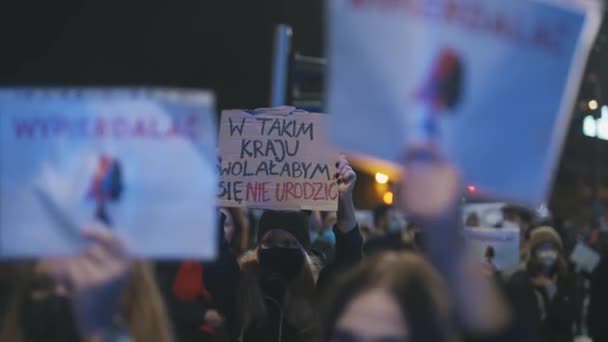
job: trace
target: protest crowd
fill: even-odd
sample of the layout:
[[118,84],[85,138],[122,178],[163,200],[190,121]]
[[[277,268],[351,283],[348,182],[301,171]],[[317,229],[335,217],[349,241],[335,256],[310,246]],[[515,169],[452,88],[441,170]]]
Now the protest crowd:
[[[84,237],[92,242],[79,256],[2,263],[2,341],[411,341],[573,341],[575,335],[586,328],[595,341],[604,341],[607,331],[603,319],[606,314],[606,257],[592,273],[579,271],[568,257],[577,241],[584,241],[605,257],[608,236],[602,226],[594,226],[574,237],[567,236],[557,220],[540,216],[531,208],[505,204],[500,210],[503,219],[494,228],[518,227],[522,240],[518,267],[507,272],[496,268],[491,262],[468,258],[457,233],[452,247],[438,246],[448,230],[456,232],[461,224],[450,214],[458,212],[456,203],[438,217],[411,214],[399,206],[380,205],[373,210],[373,226],[365,229],[365,239],[356,218],[353,196],[357,176],[344,157],[336,163],[334,178],[339,190],[338,212],[264,210],[239,208],[218,208],[219,220],[217,227],[219,252],[217,260],[205,262],[196,260],[145,262],[130,258],[121,239],[104,227],[94,227],[83,231]],[[469,217],[469,225],[479,224]]]
[[[328,43],[327,100],[316,113],[283,99],[269,108],[216,110],[214,94],[202,90],[153,88],[0,88],[0,342],[608,342],[608,219],[601,207],[581,220],[547,206],[569,117],[584,70],[584,60],[599,29],[600,11],[588,4],[547,5],[553,1],[476,1],[332,0],[327,3]],[[608,104],[599,118],[585,128],[607,136]],[[384,167],[383,161],[394,166],[390,177],[378,171],[375,184],[369,171]],[[372,187],[383,188],[384,197],[368,199]],[[543,92],[529,95],[528,82]],[[599,204],[600,189],[593,190]]]

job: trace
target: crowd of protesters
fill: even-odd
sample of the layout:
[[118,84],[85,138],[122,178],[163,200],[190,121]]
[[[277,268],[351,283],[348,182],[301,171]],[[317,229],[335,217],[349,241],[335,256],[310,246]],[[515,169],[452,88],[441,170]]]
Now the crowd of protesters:
[[[200,227],[218,230],[219,255],[215,260],[203,262],[195,260],[147,262],[132,260],[122,241],[108,229],[99,227],[83,230],[84,236],[92,242],[80,255],[18,262],[4,262],[0,269],[0,341],[30,342],[47,341],[243,341],[305,342],[310,341],[356,342],[371,341],[535,341],[550,342],[573,341],[575,336],[587,334],[595,341],[608,341],[608,327],[603,322],[608,306],[608,261],[606,257],[608,242],[604,226],[601,222],[577,236],[572,234],[555,220],[537,217],[534,211],[524,207],[508,205],[502,208],[502,220],[494,228],[517,227],[521,234],[521,263],[517,269],[502,273],[489,263],[468,256],[461,240],[460,195],[456,196],[441,210],[429,215],[420,205],[378,206],[373,212],[373,227],[361,228],[356,219],[353,196],[357,175],[344,157],[336,165],[336,181],[339,187],[338,212],[278,211],[237,208],[218,208],[218,227]],[[604,258],[592,273],[583,272],[570,262],[569,256],[576,242],[587,244]]]

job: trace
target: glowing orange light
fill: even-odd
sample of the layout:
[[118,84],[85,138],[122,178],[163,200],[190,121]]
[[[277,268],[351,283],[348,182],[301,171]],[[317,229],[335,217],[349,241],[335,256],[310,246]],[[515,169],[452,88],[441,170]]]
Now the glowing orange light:
[[383,202],[387,205],[392,205],[393,203],[394,197],[393,193],[389,191],[389,192],[384,193],[383,198]]
[[382,184],[386,184],[389,180],[389,176],[383,173],[379,172],[377,172],[375,176],[375,179],[377,183]]

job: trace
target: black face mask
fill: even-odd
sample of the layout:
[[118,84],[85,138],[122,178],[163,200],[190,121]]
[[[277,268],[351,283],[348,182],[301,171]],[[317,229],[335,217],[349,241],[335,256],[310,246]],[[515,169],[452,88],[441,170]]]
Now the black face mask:
[[289,282],[301,272],[305,260],[303,252],[299,249],[293,248],[262,248],[258,250],[258,260],[261,267],[260,282],[260,286],[265,293],[278,301],[282,301]]
[[65,297],[53,295],[41,300],[26,300],[22,314],[22,328],[26,342],[80,342],[81,339],[73,313],[70,300]]

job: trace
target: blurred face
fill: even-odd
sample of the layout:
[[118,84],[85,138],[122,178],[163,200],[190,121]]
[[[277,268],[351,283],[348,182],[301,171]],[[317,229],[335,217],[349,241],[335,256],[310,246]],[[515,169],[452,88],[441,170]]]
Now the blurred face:
[[350,302],[341,316],[337,321],[335,334],[331,340],[333,342],[404,342],[408,341],[408,334],[407,325],[399,307],[393,296],[383,289],[373,289],[359,295]]
[[300,244],[296,238],[291,234],[283,230],[279,229],[274,229],[267,232],[263,237],[260,243],[261,249],[276,248],[288,248],[297,249],[301,248]]
[[558,247],[554,244],[550,242],[545,242],[539,246],[535,252],[537,258],[541,264],[546,267],[551,267],[555,265],[559,256],[559,251]]
[[260,286],[265,295],[270,297],[281,303],[287,291],[288,284],[302,271],[305,261],[305,254],[300,244],[293,235],[283,230],[275,229],[269,231],[263,236],[257,253],[258,261],[261,267],[260,282]]

